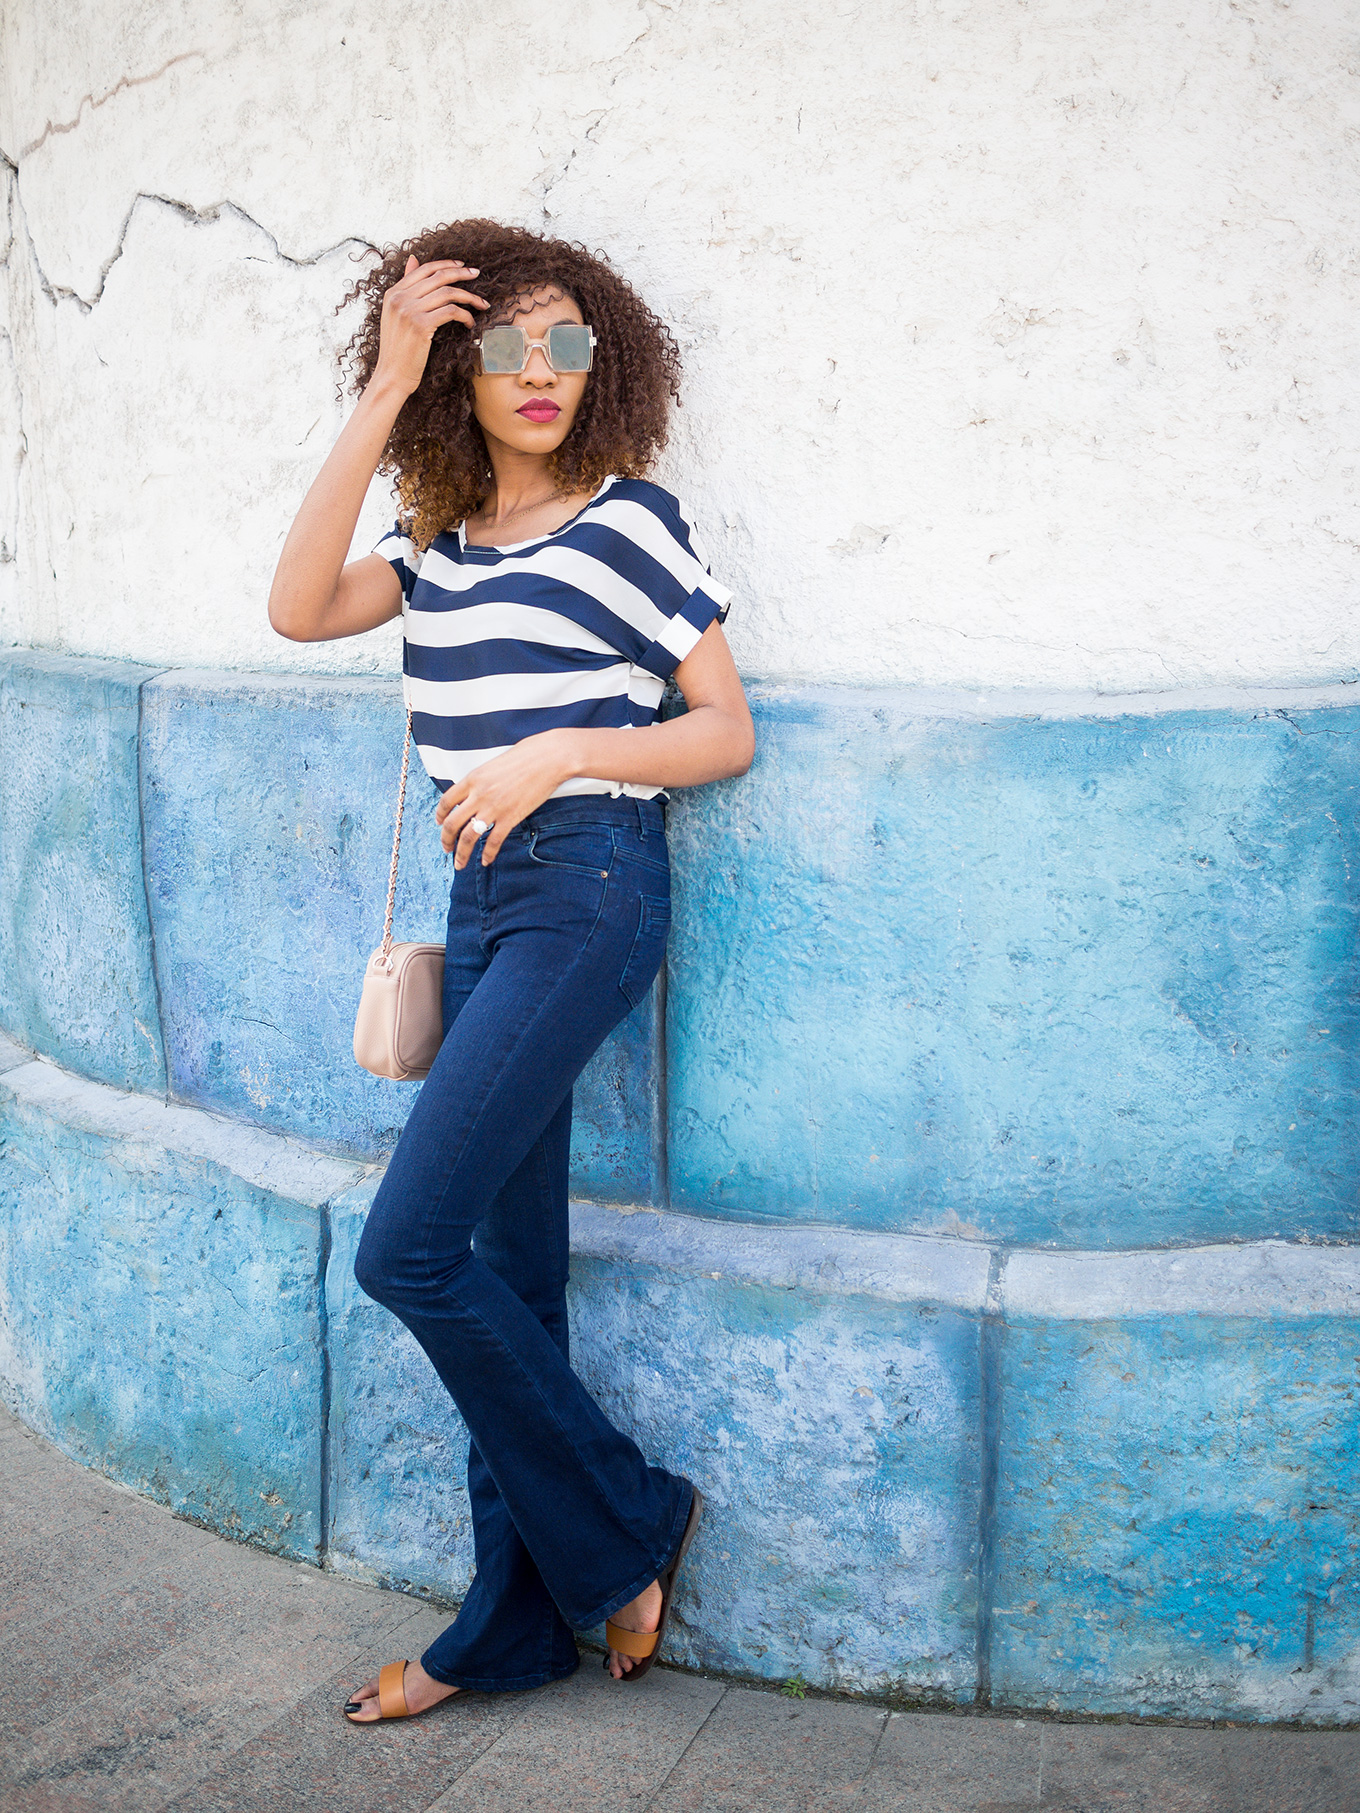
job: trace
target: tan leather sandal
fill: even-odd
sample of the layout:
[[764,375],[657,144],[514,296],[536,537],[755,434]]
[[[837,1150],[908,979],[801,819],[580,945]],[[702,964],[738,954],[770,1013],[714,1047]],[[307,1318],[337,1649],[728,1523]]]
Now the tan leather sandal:
[[[662,1590],[662,1602],[657,1629],[653,1632],[642,1633],[625,1629],[610,1619],[606,1620],[606,1636],[609,1647],[633,1660],[635,1666],[620,1677],[622,1682],[633,1682],[645,1675],[658,1654],[665,1632],[679,1568],[698,1528],[704,1501],[697,1487],[692,1487],[693,1498],[686,1526],[676,1553],[669,1565],[657,1578]],[[609,1658],[606,1653],[603,1666],[608,1670]]]
[[372,1702],[347,1702],[345,1715],[351,1723],[363,1724],[380,1722],[389,1719],[413,1716],[407,1704],[404,1689],[404,1676],[408,1662],[404,1660],[383,1665],[378,1675],[378,1694],[379,1718],[356,1719],[347,1709],[351,1703],[361,1710]]

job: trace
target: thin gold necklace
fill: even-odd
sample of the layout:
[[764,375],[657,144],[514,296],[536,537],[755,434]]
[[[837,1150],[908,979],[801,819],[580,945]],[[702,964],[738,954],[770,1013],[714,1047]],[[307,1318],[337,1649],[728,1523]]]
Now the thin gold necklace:
[[514,517],[554,499],[569,495],[558,488],[543,497],[509,511],[494,524],[488,519],[484,519],[485,526],[498,526]]

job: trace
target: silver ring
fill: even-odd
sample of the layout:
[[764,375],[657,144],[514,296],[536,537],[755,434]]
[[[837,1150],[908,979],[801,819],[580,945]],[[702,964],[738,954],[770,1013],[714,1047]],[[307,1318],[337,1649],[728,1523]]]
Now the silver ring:
[[471,828],[478,837],[485,835],[491,827],[487,822],[478,817],[474,817],[470,822]]

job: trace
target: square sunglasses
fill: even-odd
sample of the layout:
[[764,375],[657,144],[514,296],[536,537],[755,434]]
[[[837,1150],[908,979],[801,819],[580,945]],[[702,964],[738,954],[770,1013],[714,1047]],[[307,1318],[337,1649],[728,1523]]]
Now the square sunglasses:
[[549,328],[544,340],[530,340],[522,327],[507,325],[489,327],[474,341],[481,375],[518,375],[526,368],[533,347],[543,348],[549,368],[556,374],[586,372],[592,368],[596,337],[592,327],[573,323],[559,323]]

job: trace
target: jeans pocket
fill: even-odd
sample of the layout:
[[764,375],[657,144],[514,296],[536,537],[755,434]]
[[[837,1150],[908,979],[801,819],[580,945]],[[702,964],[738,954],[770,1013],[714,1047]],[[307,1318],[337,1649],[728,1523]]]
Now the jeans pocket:
[[628,958],[618,984],[632,1007],[637,1008],[645,998],[660,967],[664,954],[671,917],[670,899],[642,895],[639,902],[639,923]]
[[528,853],[531,861],[542,867],[563,869],[602,876],[608,872],[614,858],[614,841],[611,828],[599,825],[577,825],[565,823],[551,823],[530,832]]

